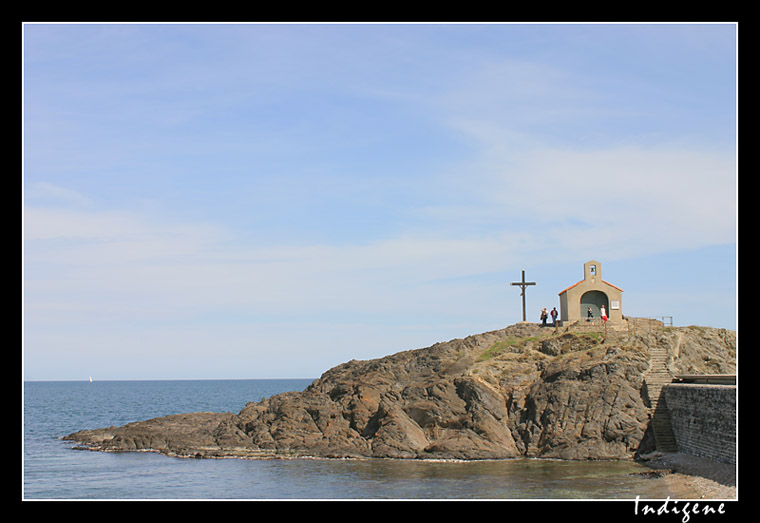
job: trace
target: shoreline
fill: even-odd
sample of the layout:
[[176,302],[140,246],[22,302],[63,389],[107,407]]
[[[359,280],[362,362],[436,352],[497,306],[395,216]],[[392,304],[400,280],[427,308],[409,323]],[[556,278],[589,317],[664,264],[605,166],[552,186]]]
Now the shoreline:
[[[671,453],[653,452],[630,460],[622,459],[611,459],[607,461],[629,461],[650,469],[653,477],[663,479],[673,494],[672,500],[703,500],[738,501],[737,482],[737,466],[683,453]],[[267,460],[349,460],[366,461],[381,460],[404,461],[451,462],[528,460],[565,461],[578,461],[558,458],[548,458],[522,457],[516,458],[475,460],[451,458],[441,458],[418,460],[411,460],[403,458],[381,458],[366,456],[322,456],[306,454],[261,454],[257,455],[227,454],[205,454],[201,456],[196,453],[177,454],[156,449],[104,449],[85,444],[71,447],[72,450],[84,450],[100,452],[154,452],[170,458],[187,459],[238,459]]]
[[665,453],[655,452],[641,457],[638,462],[647,467],[657,471],[665,471],[664,478],[678,499],[711,500],[724,500],[733,501],[738,500],[737,483],[737,465],[722,463],[709,459],[682,453]]

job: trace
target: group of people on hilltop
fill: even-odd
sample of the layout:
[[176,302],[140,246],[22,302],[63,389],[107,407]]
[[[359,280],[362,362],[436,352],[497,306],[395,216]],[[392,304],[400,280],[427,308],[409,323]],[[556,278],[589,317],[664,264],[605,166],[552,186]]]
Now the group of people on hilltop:
[[[550,315],[551,316],[552,322],[552,326],[556,326],[556,321],[558,314],[555,306],[548,314],[546,308],[542,309],[540,317],[541,321],[541,326],[543,327],[547,326],[547,322]],[[600,315],[603,322],[607,322],[608,318],[604,304],[600,308]],[[587,322],[593,321],[593,311],[590,306],[587,311]]]
[[547,313],[547,309],[545,308],[542,309],[540,317],[542,327],[547,326],[548,317],[551,316],[552,320],[552,326],[556,326],[556,321],[558,314],[555,306],[550,313]]

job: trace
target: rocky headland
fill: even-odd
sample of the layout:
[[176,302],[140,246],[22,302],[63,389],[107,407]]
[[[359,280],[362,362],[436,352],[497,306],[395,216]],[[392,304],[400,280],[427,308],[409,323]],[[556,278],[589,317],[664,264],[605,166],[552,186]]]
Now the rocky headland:
[[193,413],[167,416],[116,427],[80,431],[64,437],[83,448],[102,451],[154,451],[172,456],[217,458],[224,457],[253,458],[294,457],[444,459],[496,459],[526,457],[570,459],[629,459],[655,451],[643,379],[650,368],[650,348],[666,348],[668,369],[674,374],[731,374],[736,372],[736,332],[728,330],[697,327],[666,327],[653,323],[644,328],[619,332],[576,332],[522,323],[501,329],[365,361],[352,360],[330,369],[301,392],[288,392],[248,404],[238,413]]

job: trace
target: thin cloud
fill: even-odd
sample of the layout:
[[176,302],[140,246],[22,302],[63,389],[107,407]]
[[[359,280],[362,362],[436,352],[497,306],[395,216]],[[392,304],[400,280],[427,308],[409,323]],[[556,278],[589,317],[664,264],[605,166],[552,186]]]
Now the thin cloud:
[[25,198],[40,202],[44,202],[50,205],[56,205],[80,207],[86,207],[92,205],[92,200],[80,192],[70,189],[65,188],[46,182],[34,182],[25,190]]

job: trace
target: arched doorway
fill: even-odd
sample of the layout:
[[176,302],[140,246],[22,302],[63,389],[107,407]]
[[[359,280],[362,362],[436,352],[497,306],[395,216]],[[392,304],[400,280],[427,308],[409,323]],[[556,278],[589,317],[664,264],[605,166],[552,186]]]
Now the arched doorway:
[[586,292],[582,295],[580,300],[581,304],[581,318],[585,320],[587,317],[587,312],[590,306],[592,310],[593,318],[597,319],[601,318],[601,314],[600,310],[603,305],[609,315],[609,303],[607,295],[603,292],[594,290]]

